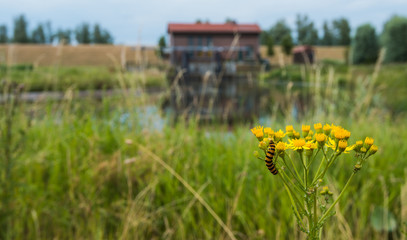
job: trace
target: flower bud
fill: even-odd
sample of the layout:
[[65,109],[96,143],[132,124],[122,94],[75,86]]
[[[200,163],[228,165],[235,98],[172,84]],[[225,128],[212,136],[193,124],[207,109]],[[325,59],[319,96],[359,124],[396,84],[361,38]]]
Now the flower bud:
[[378,151],[378,147],[376,145],[372,145],[369,150],[369,156],[374,154]]
[[355,173],[361,169],[362,167],[362,165],[360,164],[356,164],[354,167],[354,171]]
[[329,136],[332,128],[331,127],[329,124],[325,124],[323,128],[324,134],[328,136]]
[[253,153],[254,157],[258,158],[260,156],[258,151],[254,151]]
[[295,131],[294,129],[293,133],[293,137],[296,139],[299,139],[300,137],[300,133]]
[[322,133],[322,124],[320,123],[316,123],[315,125],[314,123],[314,128],[317,133]]
[[302,125],[302,133],[304,138],[308,136],[310,129],[310,125]]

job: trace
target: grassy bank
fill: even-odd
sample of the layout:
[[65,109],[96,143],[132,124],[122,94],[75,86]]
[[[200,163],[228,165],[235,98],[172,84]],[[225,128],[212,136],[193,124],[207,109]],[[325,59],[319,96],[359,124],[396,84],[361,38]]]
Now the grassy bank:
[[110,89],[119,88],[118,80],[122,79],[135,85],[142,85],[146,87],[166,87],[166,82],[164,71],[155,68],[147,69],[143,69],[143,71],[127,72],[122,72],[114,68],[100,67],[61,67],[57,68],[53,67],[40,67],[34,68],[30,65],[23,65],[8,67],[4,66],[0,66],[0,79],[5,78],[14,83],[23,83],[28,91],[64,91],[69,88],[81,90]]

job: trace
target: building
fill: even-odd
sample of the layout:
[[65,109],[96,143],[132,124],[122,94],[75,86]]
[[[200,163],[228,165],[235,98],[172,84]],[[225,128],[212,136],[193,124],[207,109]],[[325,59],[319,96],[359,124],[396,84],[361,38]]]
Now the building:
[[231,64],[226,64],[227,69],[234,72],[236,64],[254,62],[258,60],[259,52],[259,37],[261,30],[257,24],[238,24],[233,22],[222,24],[199,23],[189,24],[182,24],[172,23],[168,24],[168,31],[170,38],[170,47],[166,49],[170,56],[170,61],[172,65],[186,69],[192,72],[204,72],[208,70],[219,71],[224,62],[234,62]]

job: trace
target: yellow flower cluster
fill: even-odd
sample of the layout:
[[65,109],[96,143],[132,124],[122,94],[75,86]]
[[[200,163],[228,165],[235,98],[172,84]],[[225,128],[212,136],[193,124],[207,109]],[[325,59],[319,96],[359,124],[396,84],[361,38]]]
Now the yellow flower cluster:
[[[352,133],[341,126],[337,126],[333,124],[327,124],[323,125],[320,123],[313,124],[315,135],[311,128],[312,125],[302,125],[301,129],[302,135],[294,129],[293,125],[287,125],[285,128],[285,132],[282,130],[274,131],[269,127],[263,128],[263,126],[258,126],[250,130],[257,137],[260,142],[259,147],[262,149],[267,149],[268,140],[273,140],[277,145],[277,150],[281,152],[289,149],[300,152],[306,150],[307,155],[312,155],[312,150],[320,148],[329,148],[338,153],[349,153],[349,151],[353,150],[359,153],[369,154],[369,156],[377,152],[379,148],[374,144],[374,139],[367,136],[364,141],[359,140],[354,144],[349,144],[348,141]],[[284,142],[284,137],[288,137],[288,142]]]

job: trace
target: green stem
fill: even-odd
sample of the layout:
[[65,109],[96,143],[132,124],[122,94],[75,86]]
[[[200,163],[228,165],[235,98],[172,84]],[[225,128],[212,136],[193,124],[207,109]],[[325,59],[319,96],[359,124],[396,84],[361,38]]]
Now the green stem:
[[313,195],[314,195],[314,228],[316,228],[318,222],[317,213],[317,196],[318,192],[316,188],[315,191]]
[[309,169],[311,165],[314,161],[320,150],[320,149],[319,147],[316,153],[312,159],[309,163],[307,167]]
[[349,185],[349,184],[351,181],[353,177],[356,173],[354,171],[348,180],[346,184],[342,190],[338,197],[334,202],[324,214],[318,222],[318,225],[322,223],[332,210],[342,196],[345,191]]
[[300,221],[303,228],[304,228],[304,224],[299,213],[295,202],[291,194],[290,189],[281,175],[279,176],[283,179],[283,183],[288,194],[291,202],[294,208],[294,211],[297,216],[298,220]]
[[[301,204],[301,203],[293,191],[287,183],[283,176],[284,175],[278,174],[281,178],[282,179],[284,184],[285,184],[286,188],[288,188],[289,194],[290,192],[290,197],[292,197],[293,195],[295,202],[296,200],[296,203],[300,206],[302,211],[305,211],[304,207]],[[293,206],[296,208],[296,205]]]
[[298,152],[300,156],[300,159],[304,169],[304,185],[306,190],[308,188],[308,184],[307,180],[308,176],[307,172],[306,163],[304,163],[304,161],[303,157],[302,152]]
[[287,162],[286,164],[285,158],[282,158],[284,163],[286,167],[290,173],[294,178],[299,185],[301,186],[301,190],[305,193],[305,191],[302,185],[300,184],[302,183],[298,178],[292,171],[290,167],[288,167]]
[[317,179],[322,179],[326,173],[328,169],[340,154],[341,153],[333,153],[330,158],[327,162],[323,172],[319,175],[315,175],[315,177],[312,183],[312,185],[314,184]]
[[[290,160],[296,174],[298,178],[299,181],[301,178],[300,174],[299,174],[297,169],[291,157],[287,154],[286,155]],[[299,182],[304,186],[304,182],[300,181]]]
[[285,172],[286,171],[280,171],[283,175],[284,173],[284,177],[288,179],[289,183],[292,183],[290,184],[296,187],[296,189],[297,189],[302,192],[305,193],[306,193],[306,192],[301,185],[299,187],[298,184],[293,183],[290,178]]
[[322,151],[324,155],[324,158],[322,159],[317,171],[315,174],[315,176],[312,182],[314,185],[314,183],[317,179],[318,174],[319,176],[320,169],[321,169],[324,162],[327,161],[327,157],[325,152],[323,147],[322,150]]

